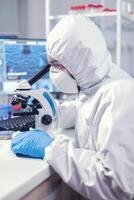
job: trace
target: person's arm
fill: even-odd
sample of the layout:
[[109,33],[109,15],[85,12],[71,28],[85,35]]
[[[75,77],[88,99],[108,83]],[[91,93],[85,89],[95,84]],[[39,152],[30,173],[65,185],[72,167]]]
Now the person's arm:
[[57,105],[58,109],[58,116],[59,114],[58,124],[60,128],[71,128],[75,126],[76,113],[77,111],[76,105],[76,101],[75,100],[73,101],[66,101]]
[[[63,180],[63,181],[69,185],[75,190],[85,197],[89,199],[102,200],[127,200],[134,196],[134,178],[133,180],[134,172],[134,96],[132,96],[132,89],[122,84],[123,90],[117,86],[116,91],[112,91],[112,96],[109,101],[108,95],[104,95],[104,100],[102,106],[100,106],[100,110],[97,110],[100,122],[93,125],[94,131],[98,130],[98,134],[96,142],[97,151],[92,151],[84,149],[77,149],[73,146],[71,141],[67,138],[65,136],[61,136],[51,143],[49,147],[46,148],[46,160],[52,167],[60,176]],[[97,121],[99,119],[95,116]]]
[[104,172],[105,170],[100,158],[99,159],[99,154],[93,151],[82,149],[77,149],[73,147],[72,143],[68,138],[64,136],[60,136],[51,144],[45,149],[46,155],[45,159],[56,172],[62,179],[62,180],[76,191],[86,198],[88,199],[99,200],[117,200],[117,199],[109,188],[109,186],[106,181],[104,176]]

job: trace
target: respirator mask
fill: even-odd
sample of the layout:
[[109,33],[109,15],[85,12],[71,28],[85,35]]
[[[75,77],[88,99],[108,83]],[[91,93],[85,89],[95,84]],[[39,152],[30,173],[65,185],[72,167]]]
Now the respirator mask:
[[78,94],[78,87],[76,81],[68,72],[63,66],[58,64],[58,66],[52,65],[50,68],[49,75],[52,82],[56,88],[58,90],[64,93],[73,94]]

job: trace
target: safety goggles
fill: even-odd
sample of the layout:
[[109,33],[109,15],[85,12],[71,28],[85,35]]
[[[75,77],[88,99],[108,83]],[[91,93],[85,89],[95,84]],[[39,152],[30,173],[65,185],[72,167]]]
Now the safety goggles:
[[59,71],[60,70],[67,70],[67,71],[71,77],[74,79],[75,79],[72,75],[71,73],[70,75],[70,72],[61,64],[56,60],[54,60],[50,62],[50,65],[54,67],[55,69],[55,70]]
[[63,65],[58,62],[57,60],[54,60],[50,62],[50,65],[60,70],[65,69]]

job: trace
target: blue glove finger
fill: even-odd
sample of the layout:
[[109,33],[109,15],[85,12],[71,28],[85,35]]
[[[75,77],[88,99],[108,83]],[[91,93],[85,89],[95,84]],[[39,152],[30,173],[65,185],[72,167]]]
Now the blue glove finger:
[[25,143],[26,146],[26,140],[25,142],[26,138],[25,139],[26,135],[27,134],[22,133],[18,133],[18,135],[17,135],[12,139],[11,144],[11,149],[15,154],[21,152],[22,145],[23,147]]
[[24,132],[18,132],[20,133],[16,133],[18,134],[13,138],[11,142],[11,146],[13,147],[22,141],[25,136]]

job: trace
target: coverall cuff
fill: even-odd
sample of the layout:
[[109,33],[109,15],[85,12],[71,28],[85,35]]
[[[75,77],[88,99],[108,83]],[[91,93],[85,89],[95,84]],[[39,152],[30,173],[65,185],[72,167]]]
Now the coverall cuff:
[[44,160],[45,158],[50,165],[55,162],[56,159],[56,162],[58,158],[60,161],[60,155],[61,157],[64,153],[65,149],[64,143],[68,142],[66,143],[68,143],[70,139],[66,136],[62,135],[58,136],[57,136],[55,140],[46,148],[45,149],[45,155]]

